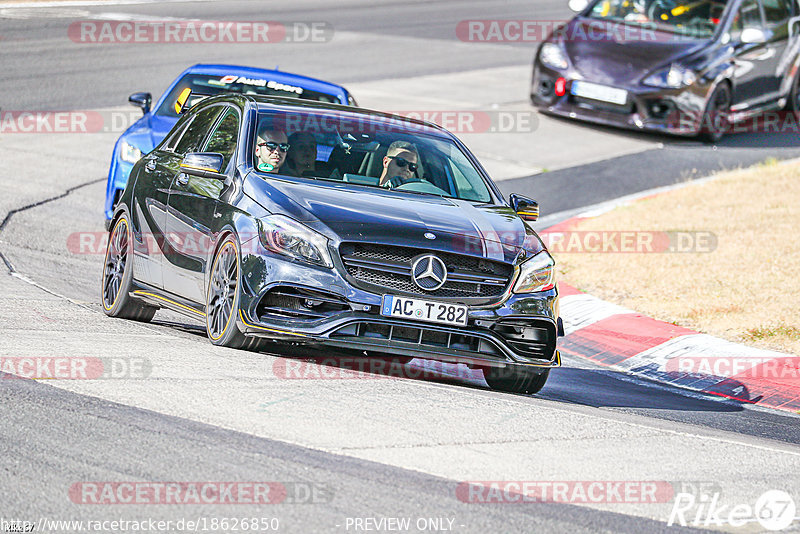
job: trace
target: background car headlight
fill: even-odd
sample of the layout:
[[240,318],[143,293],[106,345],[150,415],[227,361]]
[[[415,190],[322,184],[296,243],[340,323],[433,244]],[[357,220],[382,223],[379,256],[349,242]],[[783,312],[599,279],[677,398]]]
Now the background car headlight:
[[695,82],[697,78],[695,73],[678,65],[673,64],[668,69],[664,69],[656,72],[647,77],[643,82],[645,85],[663,88],[679,88],[691,85]]
[[520,268],[520,274],[513,290],[514,293],[530,293],[550,290],[555,287],[555,262],[547,251],[543,250],[522,264]]
[[303,261],[330,268],[334,267],[328,249],[328,239],[322,235],[302,224],[288,217],[277,215],[273,215],[259,220],[259,234],[261,242],[268,250]]
[[569,64],[565,53],[559,45],[555,43],[548,42],[542,46],[540,54],[540,61],[545,65],[551,68],[562,70],[567,69]]
[[124,141],[122,141],[120,145],[120,156],[122,160],[130,163],[135,164],[142,156],[141,150],[134,146]]

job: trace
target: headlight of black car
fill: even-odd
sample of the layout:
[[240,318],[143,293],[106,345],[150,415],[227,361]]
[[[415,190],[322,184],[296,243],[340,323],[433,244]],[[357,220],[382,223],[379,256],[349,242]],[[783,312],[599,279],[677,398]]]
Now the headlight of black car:
[[546,66],[558,70],[564,70],[568,68],[569,64],[565,52],[557,43],[547,42],[542,45],[540,53],[540,61]]
[[697,77],[693,71],[676,64],[672,64],[669,68],[663,69],[652,74],[644,79],[643,84],[654,87],[676,89],[692,85],[696,81]]
[[328,239],[324,236],[302,224],[288,217],[280,215],[273,215],[259,220],[259,235],[261,242],[268,250],[306,262],[330,268],[333,266],[328,247]]
[[545,249],[528,260],[521,264],[519,276],[513,290],[514,293],[529,293],[545,291],[555,288],[555,261]]

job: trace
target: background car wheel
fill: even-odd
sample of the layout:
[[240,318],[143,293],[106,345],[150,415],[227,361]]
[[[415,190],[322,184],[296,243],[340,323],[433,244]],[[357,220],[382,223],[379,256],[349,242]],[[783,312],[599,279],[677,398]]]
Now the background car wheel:
[[730,125],[729,119],[732,102],[731,90],[727,83],[722,83],[715,88],[710,98],[702,119],[700,138],[707,143],[715,143],[719,142],[728,130]]
[[101,296],[104,312],[109,316],[148,322],[153,318],[157,308],[143,304],[131,298],[129,293],[132,285],[132,264],[133,248],[131,228],[126,215],[122,214],[115,222],[112,228],[105,257],[102,280]]
[[223,241],[216,253],[212,265],[206,297],[206,319],[207,335],[213,344],[233,348],[251,350],[259,350],[263,344],[259,338],[244,336],[238,328],[236,318],[239,309],[241,289],[240,280],[240,257],[238,244],[234,237],[229,235]]
[[483,369],[484,378],[491,389],[502,391],[517,393],[534,394],[539,392],[544,386],[549,376],[550,369],[546,369],[542,371],[515,366],[508,366],[504,368],[489,367]]

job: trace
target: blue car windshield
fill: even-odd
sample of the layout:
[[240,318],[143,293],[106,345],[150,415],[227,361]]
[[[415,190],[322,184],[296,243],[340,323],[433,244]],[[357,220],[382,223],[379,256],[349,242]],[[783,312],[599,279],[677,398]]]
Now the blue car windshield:
[[225,75],[187,74],[174,86],[161,105],[154,113],[159,116],[175,118],[179,117],[174,108],[175,102],[182,91],[186,88],[192,89],[193,98],[189,103],[189,108],[207,96],[214,96],[225,93],[234,93],[295,98],[330,103],[341,103],[337,95],[313,91],[296,85],[278,82],[267,78],[251,78],[235,75]]
[[263,110],[259,115],[256,145],[253,154],[255,168],[261,172],[316,179],[321,183],[347,183],[361,186],[390,189],[408,193],[446,197],[484,203],[492,202],[493,198],[484,176],[459,146],[448,136],[437,130],[400,117],[388,117],[338,114],[308,111],[289,113]]
[[723,17],[724,12],[728,4],[728,0],[598,0],[588,13],[591,18],[644,26],[696,38],[709,38],[713,36]]

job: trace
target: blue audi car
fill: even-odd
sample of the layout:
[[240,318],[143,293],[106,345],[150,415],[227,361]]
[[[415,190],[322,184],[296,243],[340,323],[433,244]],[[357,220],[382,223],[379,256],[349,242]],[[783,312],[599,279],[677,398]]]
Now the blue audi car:
[[110,221],[114,207],[119,199],[134,164],[163,140],[179,118],[174,105],[180,93],[189,88],[199,101],[202,97],[234,92],[253,95],[288,97],[321,102],[356,106],[356,101],[343,86],[304,76],[276,70],[217,64],[199,64],[186,69],[167,89],[156,104],[152,106],[152,95],[146,92],[134,93],[129,98],[129,102],[143,110],[144,115],[122,134],[115,145],[108,176],[105,205],[106,225]]

